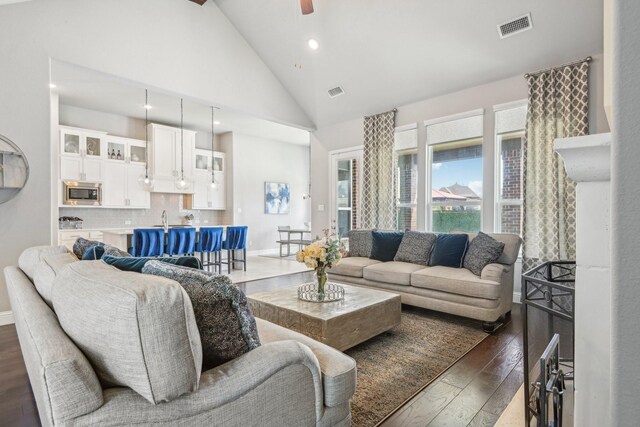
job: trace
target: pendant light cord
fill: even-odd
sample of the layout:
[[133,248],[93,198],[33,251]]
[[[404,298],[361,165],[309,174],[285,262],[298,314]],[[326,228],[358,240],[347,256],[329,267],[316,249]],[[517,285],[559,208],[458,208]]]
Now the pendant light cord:
[[144,104],[145,112],[145,178],[148,179],[148,153],[149,149],[148,132],[148,124],[149,126],[148,117],[148,91],[149,90],[145,89],[145,106]]
[[215,174],[214,161],[215,163],[214,156],[214,150],[215,128],[215,117],[214,108],[212,105],[211,109],[212,119],[211,125],[212,133],[211,146],[212,150],[211,157],[212,162],[211,164],[212,172],[211,170],[212,176],[212,183],[215,184]]
[[183,100],[181,97],[181,180],[184,180],[184,148],[183,131],[184,133],[183,124]]

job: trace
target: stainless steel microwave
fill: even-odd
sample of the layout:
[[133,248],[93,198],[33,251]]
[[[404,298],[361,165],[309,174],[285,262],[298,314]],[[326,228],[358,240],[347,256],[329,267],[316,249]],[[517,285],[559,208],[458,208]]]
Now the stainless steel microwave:
[[73,206],[100,206],[102,202],[102,188],[100,183],[93,183],[69,181],[65,181],[63,184],[63,204]]

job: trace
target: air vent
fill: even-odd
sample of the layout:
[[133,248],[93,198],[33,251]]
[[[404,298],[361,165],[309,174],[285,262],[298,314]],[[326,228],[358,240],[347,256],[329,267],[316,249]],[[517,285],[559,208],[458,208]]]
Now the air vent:
[[504,23],[497,26],[498,32],[501,39],[512,36],[519,33],[532,29],[533,27],[530,13],[517,18],[516,18]]
[[328,90],[328,93],[331,98],[334,98],[343,94],[344,94],[344,91],[342,87],[341,86],[337,86]]

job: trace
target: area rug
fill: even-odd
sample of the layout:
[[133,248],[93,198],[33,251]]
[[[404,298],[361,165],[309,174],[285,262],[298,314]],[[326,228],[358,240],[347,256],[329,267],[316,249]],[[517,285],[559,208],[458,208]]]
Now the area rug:
[[480,322],[435,312],[415,307],[403,306],[400,325],[345,352],[357,361],[357,388],[352,401],[352,417],[353,425],[359,427],[369,427],[377,425],[436,378],[489,335],[481,330]]

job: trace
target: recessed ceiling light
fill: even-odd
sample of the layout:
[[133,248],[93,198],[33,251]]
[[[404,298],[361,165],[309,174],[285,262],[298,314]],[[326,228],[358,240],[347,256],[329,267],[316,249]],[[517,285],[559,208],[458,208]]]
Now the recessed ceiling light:
[[317,50],[319,47],[319,43],[316,39],[310,38],[308,42],[309,47],[313,50]]
[[57,87],[55,84],[51,83],[50,82],[49,86],[52,90],[53,89]]
[[145,104],[144,107],[145,109],[149,110],[153,108],[151,105],[147,104]]
[[215,126],[216,125],[220,125],[220,122],[218,121],[214,121]]

